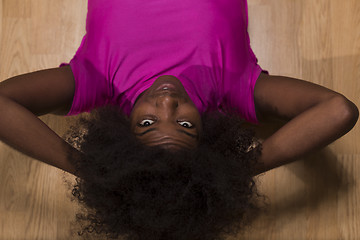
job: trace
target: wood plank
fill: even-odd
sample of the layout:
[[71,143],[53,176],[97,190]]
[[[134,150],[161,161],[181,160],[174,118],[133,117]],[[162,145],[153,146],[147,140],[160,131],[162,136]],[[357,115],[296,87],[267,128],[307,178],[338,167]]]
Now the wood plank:
[[[326,86],[342,93],[360,106],[360,0],[304,0],[300,1],[278,0],[249,0],[249,29],[252,47],[262,67],[271,73],[303,79]],[[251,229],[233,239],[272,239],[276,240],[299,239],[360,239],[360,185],[360,131],[358,123],[351,132],[328,147],[301,160],[268,172],[258,178],[260,192],[267,196],[269,205],[254,223]],[[69,61],[78,47],[85,32],[85,22],[87,7],[87,0],[0,0],[0,80],[22,73],[58,66],[62,62]],[[0,143],[0,240],[41,239],[77,239],[70,237],[71,222],[78,206],[69,200],[69,190],[64,183],[64,178],[74,179],[59,170],[29,158]],[[69,125],[63,117],[46,116],[41,118],[61,135]]]

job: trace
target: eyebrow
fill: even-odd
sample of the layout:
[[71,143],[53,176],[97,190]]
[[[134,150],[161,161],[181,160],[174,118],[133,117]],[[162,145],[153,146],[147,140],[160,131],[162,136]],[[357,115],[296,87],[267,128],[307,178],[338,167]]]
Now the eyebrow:
[[[157,130],[157,128],[149,128],[151,129],[147,129],[146,131],[139,133],[135,133],[136,136],[142,136],[152,131]],[[190,133],[186,131],[181,129],[177,129],[178,132],[181,132],[193,138],[197,139],[198,136]]]
[[196,139],[197,137],[197,135],[192,134],[186,131],[181,129],[177,129],[178,132],[181,132],[191,137]]
[[142,136],[147,133],[153,131],[157,129],[155,128],[151,128],[141,133],[135,133],[136,136]]

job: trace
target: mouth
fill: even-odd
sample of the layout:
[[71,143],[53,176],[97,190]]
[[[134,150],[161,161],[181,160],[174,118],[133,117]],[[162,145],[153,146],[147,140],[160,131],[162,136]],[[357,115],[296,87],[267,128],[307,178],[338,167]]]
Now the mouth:
[[163,83],[165,84],[161,84],[158,88],[157,87],[155,91],[159,92],[160,91],[167,91],[171,92],[176,90],[176,88],[173,84],[169,83]]

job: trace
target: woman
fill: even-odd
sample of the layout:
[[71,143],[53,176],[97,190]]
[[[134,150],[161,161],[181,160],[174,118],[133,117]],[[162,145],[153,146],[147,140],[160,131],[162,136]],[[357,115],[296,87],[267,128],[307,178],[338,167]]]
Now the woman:
[[[69,65],[15,77],[0,83],[0,136],[3,141],[34,158],[80,176],[79,185],[75,187],[74,194],[84,200],[89,207],[97,211],[94,218],[87,216],[95,230],[104,231],[114,235],[131,234],[142,239],[173,239],[182,237],[186,239],[212,239],[224,230],[221,226],[230,226],[236,219],[244,216],[244,209],[252,207],[251,199],[254,192],[251,176],[287,163],[302,155],[324,146],[348,132],[357,121],[358,113],[356,106],[339,93],[304,81],[278,76],[270,76],[259,67],[250,47],[247,31],[247,10],[246,1],[208,1],[154,2],[132,1],[131,2],[90,0],[87,21],[87,33],[78,51]],[[82,130],[74,130],[71,142],[83,144],[79,149],[73,148],[42,123],[36,116],[48,113],[71,115],[109,104],[118,106],[130,118],[130,123],[120,114],[107,111],[98,112],[93,120],[82,120],[89,134],[77,140]],[[251,136],[244,130],[225,138],[237,127],[241,125],[238,121],[217,116],[214,126],[201,118],[203,113],[212,111],[235,114],[255,123],[263,121],[268,117],[279,117],[290,121],[262,143],[262,152],[255,165],[256,151],[249,151]],[[155,156],[168,167],[172,161],[179,164],[156,177],[167,176],[166,182],[175,184],[179,178],[170,180],[171,176],[185,176],[181,187],[158,185],[169,191],[173,188],[185,196],[180,205],[174,204],[174,197],[167,199],[154,187],[155,193],[132,189],[130,195],[121,195],[127,187],[164,181],[151,179],[161,166],[150,170],[152,166],[141,172],[139,166],[144,167],[144,159]],[[135,202],[134,194],[147,192],[133,207],[121,212],[122,216],[129,214],[117,223],[120,213],[109,216],[119,202],[94,200],[94,196],[101,191],[107,192],[102,196],[119,195],[110,199],[121,199],[121,204]],[[241,169],[235,160],[246,160],[244,164],[248,170],[239,177],[229,178],[222,184],[245,190],[239,196],[229,188],[205,188],[221,180],[221,174]],[[207,163],[207,159],[214,159],[214,167],[206,170],[217,169],[212,178],[195,181],[196,176],[202,176],[201,163]],[[162,213],[151,213],[150,209],[134,211],[147,204],[158,211],[171,209],[174,205],[182,207],[197,201],[198,205]],[[105,147],[110,145],[109,140],[118,139],[118,148],[125,145],[123,152],[114,151],[115,147],[102,151]],[[245,195],[241,205],[234,207],[235,201],[227,208],[216,204],[217,199],[223,206],[235,196],[237,201]],[[111,166],[114,154],[123,158],[134,160]],[[236,156],[234,141],[239,135],[244,146]],[[193,218],[188,217],[211,200],[212,208],[203,209]],[[233,160],[222,164],[228,166],[236,165],[233,169],[224,169],[218,164],[222,158]],[[133,133],[134,139],[124,133],[123,125]],[[195,159],[198,166],[193,166],[182,159]],[[232,192],[218,200],[220,190]],[[122,125],[112,134],[114,124],[118,120]],[[105,128],[108,132],[105,139],[100,139]],[[132,174],[119,174],[123,168]],[[130,182],[139,171],[142,176]],[[177,216],[181,220],[166,224]],[[219,142],[220,131],[226,131]],[[168,172],[175,169],[180,170],[172,175]],[[180,225],[190,219],[191,225]],[[121,198],[132,196],[128,202]],[[193,194],[184,195],[190,188]],[[203,153],[213,149],[212,155]],[[142,146],[161,147],[148,149]],[[194,181],[189,189],[189,179]],[[161,202],[150,199],[166,199]],[[143,200],[152,195],[147,203]],[[133,223],[125,225],[130,218]],[[120,188],[119,182],[125,182]]]

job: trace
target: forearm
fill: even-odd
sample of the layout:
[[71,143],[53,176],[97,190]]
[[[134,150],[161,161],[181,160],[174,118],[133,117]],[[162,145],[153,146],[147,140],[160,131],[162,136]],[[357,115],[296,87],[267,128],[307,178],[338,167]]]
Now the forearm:
[[71,153],[78,155],[77,151],[68,144],[32,113],[24,107],[5,97],[0,96],[0,140],[6,143],[16,149],[36,159],[74,174],[75,170],[73,166],[68,159],[68,155]]
[[257,171],[257,174],[290,162],[304,155],[327,145],[342,136],[350,130],[356,122],[358,117],[358,112],[356,106],[342,97],[335,97],[326,101],[319,103],[305,111],[295,117],[262,143],[262,153]]

